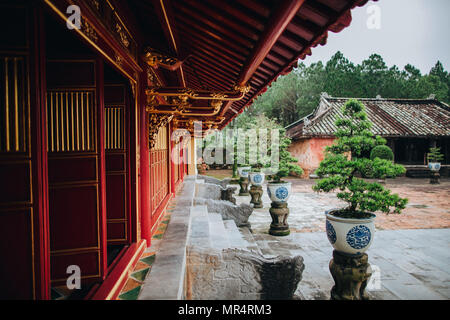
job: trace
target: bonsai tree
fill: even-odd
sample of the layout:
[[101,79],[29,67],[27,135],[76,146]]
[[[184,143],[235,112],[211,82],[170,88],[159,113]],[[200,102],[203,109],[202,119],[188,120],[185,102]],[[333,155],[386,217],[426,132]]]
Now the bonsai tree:
[[261,167],[262,169],[263,165],[259,160],[258,162],[252,165],[251,168],[252,166],[252,171],[255,172],[261,172]]
[[371,216],[371,212],[380,211],[390,213],[392,208],[394,213],[400,213],[407,203],[407,199],[400,198],[397,194],[392,194],[380,184],[375,182],[369,182],[361,178],[357,178],[355,174],[361,174],[363,170],[369,170],[370,175],[375,178],[395,177],[403,174],[406,170],[403,166],[395,164],[391,161],[377,157],[370,159],[362,156],[368,154],[374,147],[385,144],[386,140],[378,136],[374,137],[370,130],[372,124],[367,118],[363,104],[351,98],[343,107],[342,112],[344,117],[337,119],[335,123],[338,128],[336,134],[337,138],[333,145],[326,148],[326,155],[316,172],[320,177],[324,177],[312,189],[318,192],[330,192],[338,189],[337,197],[348,203],[348,207],[332,213],[336,216],[347,218],[365,218]]
[[427,156],[428,160],[428,162],[438,163],[442,161],[444,158],[443,154],[440,153],[440,148],[438,147],[433,147],[429,149],[431,150],[430,151]]
[[297,164],[298,160],[289,153],[288,148],[291,143],[291,139],[287,137],[284,129],[280,129],[280,133],[279,156],[279,164],[278,171],[270,175],[271,181],[273,183],[282,183],[281,178],[289,176],[290,173],[294,173],[298,175],[302,175],[303,171],[301,167]]

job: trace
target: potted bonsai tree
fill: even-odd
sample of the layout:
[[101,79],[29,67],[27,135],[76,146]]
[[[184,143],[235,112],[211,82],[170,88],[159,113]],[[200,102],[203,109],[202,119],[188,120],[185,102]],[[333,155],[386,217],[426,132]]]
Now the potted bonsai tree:
[[261,171],[262,165],[260,162],[257,162],[257,163],[253,165],[250,173],[249,174],[249,179],[251,184],[256,186],[260,186],[264,183],[265,177],[265,173]]
[[239,165],[237,169],[238,170],[238,174],[240,178],[248,178],[248,176],[251,170],[251,166],[247,164],[243,164],[245,165]]
[[433,147],[429,149],[431,150],[430,151],[427,156],[428,162],[428,166],[431,171],[437,172],[439,171],[441,167],[441,163],[440,163],[444,158],[443,154],[440,153],[440,148],[438,147]]
[[267,191],[270,198],[272,202],[281,203],[287,202],[291,192],[291,182],[282,181],[282,178],[289,176],[290,173],[294,173],[298,175],[302,175],[303,171],[301,167],[297,164],[298,160],[289,153],[288,148],[292,140],[286,136],[284,129],[280,129],[279,161],[278,171],[270,173],[270,181],[268,182]]
[[255,209],[256,208],[263,208],[263,204],[262,200],[263,190],[262,185],[264,182],[265,177],[265,173],[261,171],[262,166],[261,162],[257,162],[256,164],[252,165],[252,170],[249,174],[249,181],[251,185],[249,192],[251,196],[251,200],[250,203],[252,203]]
[[279,160],[277,172],[271,172],[270,177],[270,182],[268,183],[267,190],[269,197],[272,202],[269,211],[272,218],[272,222],[268,233],[275,236],[287,236],[290,232],[287,220],[289,213],[289,209],[287,206],[287,202],[291,193],[291,183],[289,182],[282,181],[282,178],[287,177],[291,172],[300,175],[304,173],[301,167],[297,165],[297,159],[292,156],[287,149],[291,141],[288,137],[286,137],[284,129],[280,129]]
[[406,170],[403,166],[394,164],[391,160],[383,159],[376,157],[372,159],[364,157],[377,145],[384,145],[386,141],[378,136],[374,137],[370,130],[372,124],[367,118],[363,104],[351,98],[344,106],[342,110],[343,118],[337,119],[335,123],[338,128],[336,134],[337,139],[332,146],[326,147],[326,155],[316,172],[322,178],[312,189],[318,192],[330,192],[338,189],[337,197],[348,203],[348,207],[326,211],[326,227],[328,239],[336,251],[348,254],[361,254],[368,249],[372,242],[374,230],[374,220],[376,211],[400,213],[405,207],[407,200],[402,198],[386,189],[380,184],[376,182],[370,182],[356,176],[363,170],[369,170],[368,174],[374,178],[396,177],[403,174]]

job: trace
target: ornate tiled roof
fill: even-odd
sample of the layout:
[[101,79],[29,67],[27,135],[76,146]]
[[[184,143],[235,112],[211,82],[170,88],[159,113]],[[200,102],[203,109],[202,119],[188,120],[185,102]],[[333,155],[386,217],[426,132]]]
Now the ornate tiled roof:
[[[364,104],[369,119],[373,124],[371,131],[375,134],[386,137],[426,137],[433,136],[435,137],[450,136],[450,109],[448,105],[434,99],[415,100],[409,99],[386,99],[378,98],[374,99],[360,98],[358,100]],[[342,106],[351,98],[336,98],[323,95],[320,101],[320,105],[313,113],[306,117],[297,121],[286,127],[288,136],[293,139],[299,139],[307,137],[324,136],[333,136],[337,129],[334,123],[337,117],[343,117],[342,112]]]

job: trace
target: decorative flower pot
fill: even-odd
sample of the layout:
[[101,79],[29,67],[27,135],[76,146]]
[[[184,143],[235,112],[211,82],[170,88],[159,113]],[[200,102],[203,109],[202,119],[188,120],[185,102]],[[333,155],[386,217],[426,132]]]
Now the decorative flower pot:
[[375,231],[374,220],[376,216],[373,213],[371,218],[343,218],[332,215],[331,212],[336,210],[331,210],[326,212],[326,230],[328,239],[334,248],[337,251],[349,254],[356,255],[364,253],[371,245]]
[[249,179],[251,184],[257,186],[261,186],[263,183],[265,178],[265,174],[261,172],[250,172],[249,175]]
[[290,182],[286,182],[278,183],[269,182],[267,186],[267,190],[269,197],[272,202],[279,203],[285,203],[287,202],[291,192],[291,184]]
[[250,172],[251,168],[250,166],[245,166],[247,167],[238,167],[238,173],[241,178],[248,178],[248,176]]
[[428,162],[428,168],[432,171],[436,172],[440,171],[441,165],[441,163],[434,162],[430,162],[429,164]]

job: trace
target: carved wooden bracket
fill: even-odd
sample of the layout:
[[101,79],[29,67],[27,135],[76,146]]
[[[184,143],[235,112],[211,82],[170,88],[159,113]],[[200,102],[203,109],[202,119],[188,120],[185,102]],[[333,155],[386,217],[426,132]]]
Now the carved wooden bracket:
[[251,88],[248,84],[245,86],[235,86],[233,91],[216,91],[198,90],[194,90],[189,88],[169,87],[158,87],[150,88],[146,90],[147,97],[157,96],[164,97],[176,97],[181,100],[185,100],[189,99],[196,100],[213,100],[232,101],[236,101],[240,100],[248,93]]
[[165,126],[170,122],[173,117],[174,116],[168,115],[152,114],[148,114],[147,124],[147,128],[148,144],[149,149],[153,148],[155,145],[158,133],[160,129],[161,128]]
[[154,49],[148,47],[148,48],[145,49],[143,58],[146,63],[150,66],[156,69],[160,66],[171,71],[176,71],[180,66],[184,62],[173,57],[166,55],[163,54]]
[[[216,116],[220,111],[224,101],[236,101],[242,99],[250,89],[249,85],[240,87],[236,86],[234,91],[224,91],[220,92],[200,90],[193,90],[189,88],[167,87],[153,87],[146,90],[147,100],[147,112],[159,114],[171,114],[190,117],[203,116]],[[210,100],[209,106],[195,106],[194,102],[198,100]]]

